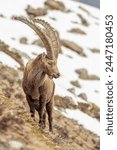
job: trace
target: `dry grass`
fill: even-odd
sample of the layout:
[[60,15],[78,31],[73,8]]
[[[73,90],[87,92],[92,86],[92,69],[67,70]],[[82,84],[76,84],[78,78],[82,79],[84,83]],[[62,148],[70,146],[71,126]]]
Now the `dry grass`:
[[[39,129],[38,124],[38,119],[36,115],[36,122],[33,121],[30,116],[26,100],[23,92],[21,86],[21,81],[20,81],[18,73],[13,69],[9,67],[1,65],[0,63],[0,71],[2,72],[0,75],[0,106],[1,104],[0,111],[0,123],[1,121],[0,128],[0,146],[2,150],[3,150],[7,147],[11,150],[13,145],[9,144],[10,143],[15,140],[16,141],[21,143],[22,145],[22,150],[32,150],[30,149],[36,150],[40,147],[41,150],[46,150],[44,149],[51,150],[82,150],[86,149],[89,150],[96,149],[94,150],[99,150],[99,137],[93,133],[84,128],[84,127],[75,121],[62,116],[60,112],[58,111],[54,111],[54,133],[49,133],[47,128],[44,130]],[[55,106],[58,108],[64,109],[68,108],[73,109],[78,109],[79,105],[75,105],[70,98],[66,97],[63,98],[59,96],[55,97]],[[88,109],[89,106],[85,107],[79,107],[83,110],[90,110],[89,112],[94,111],[92,106],[92,109]],[[18,96],[15,96],[17,92]]]

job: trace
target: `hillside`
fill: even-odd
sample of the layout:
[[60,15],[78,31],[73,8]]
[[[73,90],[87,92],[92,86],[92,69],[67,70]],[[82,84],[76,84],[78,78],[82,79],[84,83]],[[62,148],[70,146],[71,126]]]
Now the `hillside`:
[[[100,54],[99,45],[99,10],[97,9],[72,0],[67,1],[63,0],[56,2],[51,0],[45,1],[47,0],[23,0],[17,1],[13,0],[5,1],[1,0],[0,11],[0,78],[0,123],[0,146],[1,150],[10,149],[22,149],[26,150],[32,149],[36,150],[39,149],[43,150],[47,149],[80,150],[99,150],[99,122],[100,118],[99,91],[99,52]],[[58,61],[58,66],[60,70],[61,76],[59,79],[55,80],[56,86],[54,116],[54,134],[48,132],[48,127],[43,131],[40,130],[38,126],[38,116],[36,116],[36,123],[31,119],[29,114],[29,110],[21,85],[23,69],[26,63],[30,58],[34,58],[45,50],[41,41],[33,31],[25,25],[11,18],[15,15],[21,15],[41,18],[47,21],[58,31],[61,43],[61,52]]]
[[[38,114],[36,117],[36,121],[34,122],[30,116],[28,111],[28,107],[25,98],[24,94],[21,87],[21,81],[18,74],[16,70],[0,64],[0,69],[2,72],[2,74],[0,74],[0,85],[2,85],[0,88],[0,140],[0,144],[1,150],[10,149],[8,150],[17,149],[32,150],[30,149],[38,150],[39,146],[41,150],[45,150],[45,149],[49,150],[53,150],[57,149],[64,150],[78,149],[82,150],[86,149],[88,150],[93,149],[98,150],[99,148],[99,138],[96,134],[92,133],[86,129],[81,125],[75,121],[67,118],[63,116],[56,110],[54,112],[54,133],[49,133],[47,127],[43,132],[38,126]],[[56,107],[60,108],[56,103],[55,101],[55,107]],[[65,104],[64,107],[66,106]]]

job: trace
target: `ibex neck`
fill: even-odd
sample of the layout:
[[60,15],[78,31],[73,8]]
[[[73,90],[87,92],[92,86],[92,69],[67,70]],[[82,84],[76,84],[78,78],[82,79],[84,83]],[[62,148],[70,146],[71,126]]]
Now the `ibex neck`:
[[40,59],[41,59],[41,55],[43,54],[41,54],[37,56],[36,59],[33,60],[32,66],[32,70],[31,77],[32,75],[33,85],[36,87],[38,87],[42,85],[46,78],[46,74],[45,74],[43,69],[44,69],[42,65],[42,63]]
[[38,87],[43,84],[43,83],[45,80],[46,74],[40,69],[42,68],[37,68],[39,69],[34,72],[36,72],[34,76],[34,80],[33,78],[34,82],[33,84],[35,85],[33,86],[38,86]]

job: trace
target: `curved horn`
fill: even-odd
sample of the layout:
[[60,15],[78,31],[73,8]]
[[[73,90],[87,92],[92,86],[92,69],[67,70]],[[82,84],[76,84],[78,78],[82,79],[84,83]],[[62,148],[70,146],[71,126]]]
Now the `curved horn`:
[[54,53],[52,49],[52,45],[50,40],[43,30],[35,24],[32,20],[28,20],[27,18],[20,16],[22,17],[13,17],[13,19],[18,20],[26,24],[34,30],[41,39],[44,44],[45,47],[47,52],[47,56],[49,59],[53,59],[54,57]]
[[34,19],[33,21],[42,25],[45,27],[47,33],[51,40],[52,44],[52,48],[54,52],[55,58],[57,58],[60,50],[60,45],[58,35],[56,31],[55,31],[53,27],[49,26],[51,25],[45,21],[41,19]]

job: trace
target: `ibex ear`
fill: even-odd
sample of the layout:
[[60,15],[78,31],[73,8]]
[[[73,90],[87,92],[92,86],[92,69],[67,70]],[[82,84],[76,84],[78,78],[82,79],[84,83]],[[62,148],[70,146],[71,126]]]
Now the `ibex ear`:
[[46,57],[46,55],[44,51],[42,54],[42,59]]
[[43,52],[42,55],[43,58],[47,57],[46,56],[45,52]]
[[46,56],[45,52],[43,52],[41,56],[42,63],[44,60],[44,59]]

